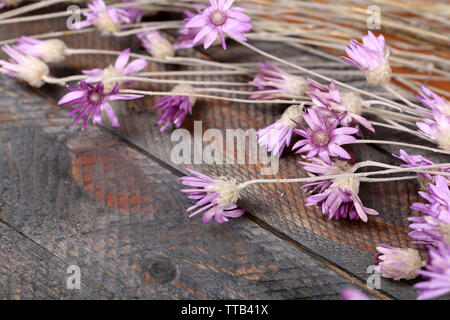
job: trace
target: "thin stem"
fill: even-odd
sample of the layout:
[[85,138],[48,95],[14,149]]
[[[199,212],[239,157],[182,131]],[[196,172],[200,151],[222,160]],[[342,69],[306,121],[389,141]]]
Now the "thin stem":
[[[409,129],[396,123],[396,125],[392,125],[374,121],[370,121],[371,124],[375,126],[378,126],[392,129],[408,133],[418,137],[432,143],[434,141],[416,131]],[[385,121],[389,121],[390,122],[391,121],[387,120]]]
[[361,178],[360,181],[363,182],[381,182],[398,181],[414,179],[417,179],[417,176],[405,176],[403,177],[399,177],[381,178]]
[[72,75],[74,76],[70,76],[61,78],[56,78],[49,76],[43,76],[42,79],[43,80],[47,83],[52,84],[56,84],[64,86],[67,82],[83,80],[89,77],[85,75]]
[[367,140],[361,139],[351,143],[352,144],[365,144],[363,143],[372,144],[379,144],[396,145],[414,148],[421,149],[434,152],[435,153],[450,154],[450,151],[434,148],[419,145],[400,142],[391,141],[379,140]]
[[55,4],[63,2],[69,2],[68,0],[64,1],[65,0],[49,0],[45,1],[41,1],[24,6],[14,9],[5,12],[0,14],[0,20],[6,19],[10,17],[16,16],[21,14],[29,12]]
[[158,83],[179,84],[183,84],[204,85],[208,85],[229,86],[252,86],[248,83],[236,82],[214,81],[206,81],[184,80],[158,79],[154,78],[134,77],[128,76],[123,77],[114,77],[107,80],[104,82],[117,81],[130,81],[145,82]]
[[[190,96],[195,97],[212,99],[228,101],[253,104],[257,103],[274,104],[301,104],[305,101],[289,100],[252,100],[218,96],[192,93],[187,93],[177,92],[176,95],[181,96]],[[121,92],[119,93],[136,94],[152,96],[170,96],[175,94],[172,92],[168,92],[146,91],[130,89],[124,89],[119,91]]]
[[382,175],[403,172],[427,173],[432,174],[438,174],[444,176],[450,176],[450,172],[432,171],[428,170],[430,169],[443,167],[450,166],[450,162],[445,164],[432,165],[407,168],[397,167],[390,169],[377,171],[357,173],[347,173],[334,175],[322,176],[317,176],[302,178],[276,179],[260,179],[250,180],[239,184],[238,188],[243,189],[253,184],[264,183],[298,183],[311,182],[325,180],[330,180],[339,178],[356,177],[366,177],[374,175]]
[[392,87],[392,85],[388,83],[389,84],[384,85],[384,88],[389,92],[402,101],[412,108],[415,109],[419,109],[425,111],[426,111],[426,109],[415,104],[411,102],[405,97]]

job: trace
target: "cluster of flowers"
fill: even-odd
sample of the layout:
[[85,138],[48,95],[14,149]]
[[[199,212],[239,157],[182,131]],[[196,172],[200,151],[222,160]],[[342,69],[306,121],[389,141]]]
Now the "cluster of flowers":
[[[307,94],[313,103],[306,109],[303,105],[293,105],[286,109],[278,121],[258,131],[258,143],[279,158],[288,146],[303,157],[299,162],[311,177],[329,176],[345,174],[345,177],[317,180],[301,187],[310,194],[306,201],[308,205],[317,205],[329,219],[360,219],[366,223],[369,215],[378,215],[375,210],[365,207],[358,196],[360,181],[354,174],[350,153],[341,146],[356,142],[363,134],[363,128],[375,133],[372,123],[362,116],[364,100],[352,91],[341,91],[333,80],[327,85],[289,73],[270,63],[260,63],[257,74],[250,83],[255,89],[251,95],[252,99],[276,99],[280,97],[293,98]],[[415,285],[420,291],[419,298],[431,298],[450,292],[450,201],[449,180],[444,176],[420,172],[418,181],[424,190],[418,193],[429,203],[414,203],[410,208],[419,211],[424,215],[410,218],[411,236],[416,244],[427,244],[429,248],[429,262],[423,262],[417,250],[409,248],[405,249],[381,245],[377,247],[377,268],[382,275],[395,280],[416,278],[419,274],[430,279]],[[149,29],[137,35],[146,51],[156,59],[166,59],[174,56],[176,50],[190,48],[203,43],[205,50],[218,41],[226,49],[226,36],[242,41],[246,40],[244,34],[252,30],[252,21],[244,12],[244,8],[232,7],[233,0],[210,0],[209,5],[196,12],[185,11],[184,27],[179,30],[180,36],[173,45],[156,30]],[[137,74],[147,66],[147,60],[140,58],[130,62],[130,48],[119,53],[115,64],[103,69],[82,70],[87,79],[79,81],[79,87],[67,86],[69,92],[58,103],[74,107],[67,116],[75,116],[74,125],[84,118],[81,128],[85,129],[91,118],[93,124],[102,125],[102,112],[106,113],[113,128],[121,127],[110,101],[138,99],[141,95],[119,93],[120,87],[131,82],[118,79]],[[181,182],[190,188],[181,190],[197,203],[188,209],[191,217],[203,212],[202,223],[209,223],[214,218],[218,224],[243,215],[245,211],[236,205],[244,185],[225,177],[214,178],[186,168],[193,176],[182,177]],[[1,72],[24,81],[38,88],[51,80],[48,64],[62,62],[70,52],[65,43],[57,39],[43,41],[23,36],[16,46],[5,45],[3,49],[11,61],[0,60]],[[382,35],[376,36],[370,31],[362,39],[362,44],[353,39],[346,48],[347,57],[341,57],[344,61],[362,70],[369,84],[385,87],[390,81],[392,73],[389,60],[390,53]],[[445,150],[450,150],[450,107],[448,102],[422,85],[417,99],[428,109],[417,123],[420,132]],[[104,34],[114,34],[125,25],[139,22],[145,12],[136,8],[106,6],[102,0],[91,0],[85,13],[86,20],[75,24],[75,28],[94,26]],[[171,125],[179,128],[187,114],[191,114],[195,99],[192,95],[196,91],[191,85],[174,86],[172,94],[159,99],[155,106],[161,115],[158,121],[162,131]],[[400,149],[400,154],[395,156],[404,162],[403,167],[415,167],[434,164],[420,155],[410,155]],[[13,5],[15,1],[0,1],[0,6]],[[348,291],[343,295],[349,298],[355,297],[354,291]],[[294,134],[300,139],[291,146]],[[450,168],[440,168],[441,172],[450,172]]]
[[[239,7],[231,7],[233,0],[211,0],[209,5],[197,13],[185,11],[185,26],[179,30],[180,36],[174,46],[157,31],[149,29],[137,34],[147,52],[157,59],[164,59],[174,56],[175,50],[194,47],[203,41],[206,49],[219,37],[224,48],[226,50],[225,33],[240,40],[245,40],[243,33],[251,30],[251,19],[242,12],[246,10]],[[102,125],[101,118],[103,110],[106,114],[112,126],[116,128],[120,127],[117,117],[109,102],[116,100],[125,100],[141,98],[141,95],[119,94],[120,86],[132,82],[113,81],[114,79],[128,76],[138,73],[146,67],[147,63],[145,59],[138,59],[127,65],[130,55],[130,50],[126,49],[120,54],[114,64],[104,69],[82,70],[89,78],[80,82],[78,87],[67,86],[69,93],[62,98],[59,103],[75,107],[68,113],[68,117],[78,114],[74,120],[74,126],[84,117],[82,129],[86,128],[88,122],[92,117],[92,124]],[[56,39],[42,41],[28,37],[21,37],[16,47],[5,45],[2,50],[9,56],[10,61],[0,60],[1,72],[9,76],[17,78],[26,82],[31,86],[38,87],[51,80],[47,63],[58,63],[63,61],[70,52],[63,41]],[[85,20],[74,24],[75,29],[94,26],[104,34],[113,34],[123,26],[140,21],[144,11],[139,9],[125,7],[121,8],[109,7],[101,0],[92,0],[88,5],[89,11],[84,12]],[[183,84],[174,87],[172,91],[174,95],[166,96],[158,100],[154,108],[159,109],[160,117],[158,121],[162,131],[171,125],[180,127],[186,115],[192,113],[192,108],[196,99],[190,95],[195,93],[193,86]]]

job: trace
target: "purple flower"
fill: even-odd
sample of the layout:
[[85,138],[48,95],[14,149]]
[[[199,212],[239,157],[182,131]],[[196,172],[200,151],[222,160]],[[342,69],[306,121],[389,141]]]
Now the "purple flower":
[[85,117],[82,128],[83,131],[85,129],[90,118],[92,118],[92,123],[102,125],[101,116],[103,111],[105,111],[113,127],[118,129],[120,126],[117,117],[109,102],[116,100],[129,100],[144,97],[141,95],[123,94],[119,94],[119,85],[117,82],[114,88],[110,93],[105,93],[103,83],[99,83],[95,86],[84,81],[81,81],[79,88],[68,86],[66,87],[71,91],[58,101],[58,105],[65,104],[69,106],[76,106],[67,115],[68,118],[77,113],[78,114],[74,121],[75,126],[83,116]]
[[135,13],[128,8],[119,8],[107,7],[103,1],[104,0],[91,0],[87,7],[92,11],[83,13],[87,20],[80,22],[74,23],[73,26],[74,29],[79,29],[88,27],[94,25],[98,29],[104,34],[111,34],[119,30],[121,25],[133,23],[133,18],[136,18]]
[[334,123],[330,124],[325,120],[323,116],[316,107],[309,108],[307,113],[303,113],[303,117],[309,127],[308,129],[299,124],[301,129],[294,129],[294,132],[306,138],[295,143],[292,150],[299,148],[296,153],[298,154],[308,152],[305,158],[310,159],[318,155],[318,157],[328,164],[331,164],[330,156],[337,157],[341,157],[347,159],[351,158],[347,151],[343,149],[340,145],[351,143],[357,140],[356,138],[350,135],[358,132],[357,128],[345,127],[337,128],[339,119],[335,120]]
[[232,37],[242,41],[247,41],[243,33],[249,32],[252,28],[251,22],[251,18],[244,14],[245,9],[240,7],[230,8],[234,0],[210,0],[210,6],[206,8],[186,22],[185,28],[198,28],[198,32],[193,41],[194,46],[202,42],[204,43],[204,47],[205,49],[209,48],[219,35],[222,43],[222,47],[226,50],[225,33]]
[[[120,77],[124,77],[141,71],[147,66],[148,62],[143,59],[137,59],[132,62],[128,64],[130,56],[130,49],[128,48],[120,53],[120,54],[117,58],[114,66],[110,65],[110,66],[104,69],[83,70],[82,73],[89,76],[86,80],[86,83],[90,83],[105,82],[105,91],[111,91],[115,87],[115,83],[118,82],[120,86],[124,81],[107,81],[113,78]],[[133,81],[127,81],[128,84]]]
[[177,93],[195,93],[193,86],[182,84],[177,86],[171,91],[175,94],[169,96],[165,96],[159,99],[157,103],[153,108],[159,109],[160,117],[158,121],[158,125],[162,125],[160,131],[164,131],[168,126],[172,124],[179,129],[187,113],[188,114],[192,114],[192,107],[196,101],[195,97],[189,96],[177,95]]
[[376,248],[378,252],[376,256],[376,269],[383,277],[390,278],[397,281],[401,279],[411,280],[418,276],[418,270],[423,267],[424,263],[421,259],[418,251],[410,248],[394,248],[380,243]]
[[[358,196],[359,190],[359,186],[360,180],[356,177],[340,177],[332,180],[326,179],[306,184],[302,188],[306,191],[314,194],[306,199],[307,205],[316,205],[321,209],[323,214],[328,216],[329,219],[336,218],[334,219],[348,218],[352,220],[360,218],[362,221],[367,222],[367,215],[378,215],[378,212],[372,209],[364,207]],[[352,173],[350,165],[344,161],[338,160],[329,165],[318,159],[313,159],[311,163],[305,162],[300,162],[303,166],[310,176],[323,176]]]
[[[434,163],[421,155],[410,155],[403,150],[401,148],[398,155],[393,154],[393,156],[405,162],[406,163],[399,166],[406,168],[410,168],[423,166],[434,165]],[[435,175],[427,173],[418,173],[418,177],[419,183],[422,189],[427,190],[427,185],[434,182]],[[430,171],[435,171],[450,172],[450,167],[446,167],[444,168],[440,168],[430,169]],[[450,184],[450,180],[447,180],[447,183]]]
[[162,37],[158,31],[154,30],[150,30],[142,32],[137,35],[141,41],[142,45],[146,50],[149,53],[154,57],[160,59],[164,59],[167,57],[174,57],[174,49],[171,44],[166,38]]
[[66,54],[67,47],[64,42],[58,39],[51,39],[43,41],[29,37],[23,36],[18,39],[18,44],[16,48],[26,54],[33,56],[42,60],[47,63],[58,63],[64,61]]
[[338,118],[341,119],[340,124],[345,127],[349,127],[350,126],[358,128],[358,125],[362,125],[370,131],[375,132],[374,128],[368,120],[361,116],[362,110],[362,103],[363,101],[359,95],[352,92],[345,92],[341,94],[334,80],[330,83],[329,87],[322,85],[312,79],[308,78],[309,91],[307,93],[312,99],[315,106],[319,107],[322,114],[331,122]]
[[293,131],[296,126],[296,123],[300,123],[303,122],[303,106],[297,105],[292,105],[286,109],[280,119],[274,123],[264,128],[257,131],[259,145],[266,147],[269,152],[280,157],[283,152],[285,147],[290,145]]
[[356,289],[352,288],[345,288],[341,290],[340,295],[341,299],[344,300],[370,300],[369,297],[360,291]]
[[429,258],[426,266],[426,270],[420,270],[419,274],[429,279],[428,280],[416,284],[414,287],[419,290],[419,294],[418,299],[430,299],[444,295],[450,292],[450,244],[438,243],[436,248],[429,245]]
[[419,120],[416,124],[420,131],[426,136],[432,139],[437,143],[439,147],[445,150],[450,150],[450,116],[445,116],[437,109],[432,110],[433,120],[426,118]]
[[27,82],[30,86],[37,87],[41,87],[45,83],[44,78],[49,76],[49,69],[46,63],[35,57],[21,52],[14,47],[5,44],[2,49],[9,57],[9,61],[0,60],[1,72],[7,76],[16,78]]
[[[429,108],[433,111],[435,110],[439,112],[445,116],[450,116],[450,106],[449,102],[445,99],[434,93],[426,87],[422,85],[420,89],[418,96],[417,94],[417,99],[425,106]],[[431,112],[429,114],[433,114]]]
[[383,85],[389,82],[391,77],[392,72],[390,67],[389,60],[390,53],[388,48],[386,47],[384,38],[381,34],[377,37],[370,31],[368,31],[368,35],[363,35],[362,38],[363,43],[362,45],[356,40],[350,40],[350,45],[347,45],[345,49],[349,58],[345,57],[340,57],[346,62],[356,67],[365,72],[365,75],[368,82],[375,85]]
[[214,217],[217,223],[229,222],[228,218],[238,218],[246,211],[242,209],[237,209],[236,203],[239,197],[239,187],[235,179],[213,178],[192,170],[185,168],[188,171],[194,176],[180,177],[182,184],[195,188],[189,189],[182,189],[181,192],[188,194],[188,198],[194,200],[199,200],[196,204],[187,209],[188,212],[196,209],[198,209],[189,215],[190,218],[206,210],[202,218],[202,223],[207,224],[211,221],[212,217]]
[[259,72],[249,84],[253,85],[257,90],[250,95],[251,99],[262,99],[267,100],[279,98],[285,96],[303,96],[307,88],[306,80],[302,77],[290,75],[290,74],[270,63],[265,63],[261,62],[257,64]]
[[[178,30],[179,36],[176,42],[174,43],[173,48],[174,50],[185,49],[191,48],[195,46],[194,44],[194,40],[196,36],[200,31],[201,28],[187,28],[183,26],[184,27]],[[196,13],[189,11],[185,11],[183,12],[184,18],[184,24],[186,25],[189,21],[189,20],[195,16],[196,16]]]
[[450,244],[450,192],[449,187],[445,178],[439,175],[435,177],[435,184],[429,184],[427,187],[429,192],[424,192],[420,191],[419,194],[428,201],[428,204],[417,202],[412,205],[411,209],[419,211],[425,215],[421,217],[411,217],[407,219],[413,223],[409,226],[413,230],[408,235],[417,241],[413,242],[416,243],[437,244],[435,243],[442,241]]

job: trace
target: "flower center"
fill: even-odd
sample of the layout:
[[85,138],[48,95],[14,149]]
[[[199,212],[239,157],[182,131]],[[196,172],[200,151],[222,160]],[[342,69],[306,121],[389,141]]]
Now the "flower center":
[[329,142],[330,142],[331,138],[327,131],[321,130],[314,132],[312,136],[313,143],[317,146],[322,147],[326,146]]
[[221,26],[224,25],[227,19],[227,15],[223,11],[219,10],[214,10],[210,15],[210,20],[213,24],[217,26]]
[[90,93],[89,94],[89,101],[95,104],[99,103],[101,100],[102,99],[100,94],[97,92],[92,92]]

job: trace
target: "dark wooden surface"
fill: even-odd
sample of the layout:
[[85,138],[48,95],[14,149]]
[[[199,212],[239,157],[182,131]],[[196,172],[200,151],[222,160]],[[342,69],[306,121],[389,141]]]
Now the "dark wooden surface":
[[[373,254],[378,243],[405,247],[409,245],[407,217],[412,214],[408,205],[417,200],[417,186],[413,181],[362,185],[360,195],[365,205],[380,212],[379,216],[370,218],[368,223],[328,220],[314,207],[305,207],[305,195],[298,184],[254,186],[245,191],[239,204],[248,211],[244,217],[225,224],[202,225],[198,218],[188,219],[185,209],[192,204],[179,192],[180,186],[177,177],[183,175],[183,165],[174,165],[169,158],[173,143],[170,130],[160,133],[156,113],[152,108],[157,98],[151,97],[128,103],[115,103],[122,129],[118,130],[89,126],[85,132],[71,126],[72,119],[66,119],[67,108],[55,106],[65,89],[49,84],[40,89],[32,89],[2,75],[0,79],[0,278],[0,298],[41,298],[212,299],[217,298],[264,299],[337,299],[341,288],[352,285],[366,292],[367,267],[374,263]],[[231,103],[199,99],[192,116],[185,120],[183,127],[191,131],[195,120],[203,120],[203,129],[260,128],[274,121],[283,112],[284,106]],[[102,37],[97,33],[63,37],[71,48],[104,48],[120,50],[130,47],[133,52],[143,52],[136,38]],[[80,73],[81,69],[107,66],[115,58],[95,55],[69,57],[64,66],[52,68],[52,74],[61,76]],[[66,28],[63,20],[51,20],[36,24],[0,26],[0,40]],[[258,177],[260,165],[187,165],[208,174],[233,176],[242,181]],[[383,279],[380,290],[369,292],[380,299],[413,299],[417,296],[410,281],[395,282]],[[359,146],[349,150],[358,161],[368,159],[398,164],[385,149]],[[280,160],[280,171],[275,177],[305,177],[295,155],[288,153]],[[227,54],[214,49],[206,52],[214,60],[261,60],[255,54],[232,48]],[[73,263],[82,269],[82,290],[67,290],[66,285],[66,268]],[[305,61],[319,60],[305,52],[281,50],[296,58]],[[190,68],[150,64],[148,70],[185,70]],[[215,77],[191,77],[197,79],[248,81],[243,78]],[[169,90],[171,85],[147,84],[146,89]],[[180,54],[206,57],[204,53],[189,50]],[[359,86],[363,83],[359,77],[345,81]]]

